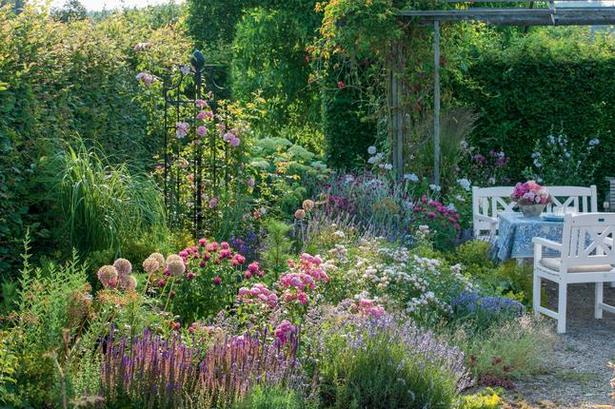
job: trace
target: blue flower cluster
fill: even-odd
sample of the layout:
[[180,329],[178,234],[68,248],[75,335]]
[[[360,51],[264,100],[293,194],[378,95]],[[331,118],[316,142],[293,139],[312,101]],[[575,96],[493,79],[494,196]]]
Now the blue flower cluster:
[[505,297],[489,296],[485,296],[472,292],[463,292],[451,301],[451,306],[456,313],[460,315],[484,314],[489,315],[496,315],[519,316],[523,314],[524,310],[524,306],[519,302]]

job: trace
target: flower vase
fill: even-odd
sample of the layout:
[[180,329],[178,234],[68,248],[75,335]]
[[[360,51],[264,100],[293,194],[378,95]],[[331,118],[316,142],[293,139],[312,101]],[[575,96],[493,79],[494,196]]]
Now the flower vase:
[[519,204],[518,206],[525,217],[538,217],[544,210],[546,205],[544,204],[535,204],[527,205]]

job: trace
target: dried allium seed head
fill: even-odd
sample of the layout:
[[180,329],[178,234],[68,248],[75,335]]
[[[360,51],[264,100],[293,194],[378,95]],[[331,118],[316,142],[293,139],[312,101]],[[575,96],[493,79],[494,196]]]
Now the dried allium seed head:
[[129,275],[132,271],[132,265],[129,260],[122,258],[116,259],[113,265],[117,271],[120,277],[124,277]]
[[115,267],[111,265],[106,265],[98,269],[97,276],[100,281],[105,288],[115,288],[118,283],[119,274]]
[[133,291],[135,290],[137,286],[137,282],[136,278],[132,275],[127,275],[129,276],[124,277],[120,283],[120,286],[123,290],[128,291]]
[[151,274],[159,270],[161,266],[158,260],[157,260],[151,256],[145,260],[142,265],[145,272],[149,274]]
[[176,261],[181,261],[183,264],[183,260],[179,255],[175,254],[172,254],[168,256],[166,260],[166,264],[168,265],[173,262]]
[[302,204],[303,209],[308,212],[312,210],[315,206],[315,202],[313,200],[307,199],[308,200],[304,200]]
[[165,265],[165,258],[161,253],[155,252],[154,252],[147,258],[152,258],[158,262],[161,267]]
[[173,260],[169,263],[167,265],[169,272],[173,275],[178,276],[176,275],[181,275],[185,272],[186,268],[184,263],[182,259],[178,260]]

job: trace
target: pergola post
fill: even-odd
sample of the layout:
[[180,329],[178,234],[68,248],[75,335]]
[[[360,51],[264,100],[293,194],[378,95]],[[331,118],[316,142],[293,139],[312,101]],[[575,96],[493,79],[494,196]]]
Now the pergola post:
[[435,185],[440,186],[440,164],[441,160],[440,139],[440,20],[434,20],[434,100],[434,107],[433,118],[434,122],[433,127],[433,146],[434,158],[433,181]]
[[400,79],[399,71],[401,52],[397,43],[393,51],[393,61],[391,64],[389,75],[389,88],[390,129],[392,156],[392,161],[395,177],[399,180],[403,177],[404,167],[404,159],[403,154],[404,146],[404,121],[402,109],[402,83]]

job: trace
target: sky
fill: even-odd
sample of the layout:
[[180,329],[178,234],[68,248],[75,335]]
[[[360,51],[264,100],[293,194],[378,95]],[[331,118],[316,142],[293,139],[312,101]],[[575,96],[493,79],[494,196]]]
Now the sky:
[[[144,6],[165,3],[169,2],[169,0],[80,0],[83,5],[90,11],[99,11],[105,9],[109,9],[125,7],[142,7]],[[65,2],[65,0],[52,0],[52,7],[61,7]]]

